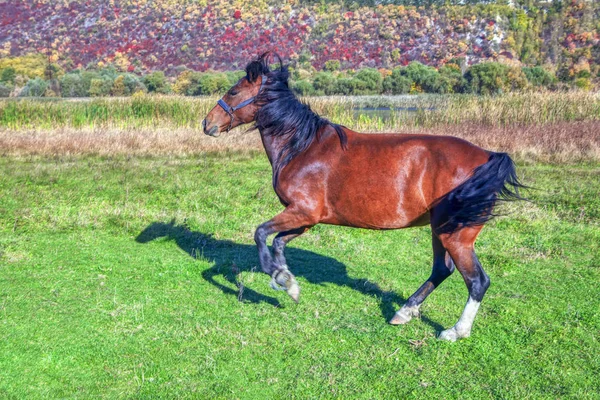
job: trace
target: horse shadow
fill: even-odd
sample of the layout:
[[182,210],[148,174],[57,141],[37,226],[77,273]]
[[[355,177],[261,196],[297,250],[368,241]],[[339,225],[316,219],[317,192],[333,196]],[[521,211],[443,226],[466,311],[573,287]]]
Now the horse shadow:
[[[232,241],[216,239],[210,234],[192,231],[185,225],[176,225],[173,220],[169,223],[154,222],[147,226],[135,239],[137,243],[147,243],[159,238],[164,238],[175,241],[178,246],[193,258],[202,258],[214,264],[211,268],[204,270],[201,275],[207,282],[220,289],[224,294],[236,296],[239,300],[254,303],[264,302],[277,307],[283,307],[276,298],[258,292],[244,285],[239,279],[239,273],[243,271],[256,271],[256,267],[259,263],[256,246],[236,243]],[[288,264],[293,266],[293,272],[296,277],[302,277],[310,283],[319,285],[332,284],[353,289],[365,295],[374,296],[379,300],[382,317],[388,320],[392,318],[396,310],[396,306],[400,306],[405,303],[406,299],[391,291],[382,290],[377,284],[365,279],[359,279],[350,277],[344,264],[332,258],[305,250],[290,247],[286,249],[286,257]],[[438,331],[443,330],[443,326],[422,315],[423,321]],[[219,282],[214,278],[220,276],[237,288],[234,289]]]

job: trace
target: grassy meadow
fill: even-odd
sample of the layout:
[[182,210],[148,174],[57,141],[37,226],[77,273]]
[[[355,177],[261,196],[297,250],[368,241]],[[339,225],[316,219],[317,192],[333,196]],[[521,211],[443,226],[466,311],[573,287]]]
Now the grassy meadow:
[[[384,101],[474,102],[471,117],[454,116],[447,108],[427,106],[415,114],[378,122],[353,115],[351,104],[372,100],[309,99],[315,110],[358,130],[422,132],[459,135],[494,150],[508,150],[515,155],[522,180],[536,189],[526,192],[532,201],[506,205],[505,216],[487,224],[477,243],[477,253],[493,284],[483,302],[470,338],[454,343],[437,341],[435,333],[456,323],[468,295],[460,274],[452,275],[422,306],[422,317],[398,328],[386,322],[429,274],[431,259],[430,229],[426,228],[381,232],[319,225],[288,245],[288,261],[302,288],[300,304],[268,287],[269,277],[259,272],[253,229],[283,209],[271,189],[270,168],[256,133],[232,132],[217,139],[205,137],[196,126],[216,99],[142,99],[77,102],[0,102],[0,397],[5,398],[396,398],[597,398],[600,388],[600,302],[597,295],[600,276],[600,127],[597,96],[584,94],[590,103],[580,104],[566,96],[562,104],[541,98],[452,98],[388,99]],[[137,100],[170,113],[177,102],[189,122],[181,125],[155,111],[140,117],[125,117]],[[94,104],[105,113],[101,124],[88,111]],[[476,110],[488,101],[496,105],[478,117]],[[521,115],[522,120],[504,123],[501,115]],[[546,113],[528,113],[525,103]],[[61,111],[64,119],[50,116]]]

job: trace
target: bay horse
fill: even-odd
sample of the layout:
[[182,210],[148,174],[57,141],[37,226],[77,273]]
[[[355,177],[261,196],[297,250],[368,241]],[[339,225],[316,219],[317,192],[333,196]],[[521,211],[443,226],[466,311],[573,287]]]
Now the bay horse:
[[[271,183],[285,210],[256,229],[254,237],[258,250],[262,271],[270,275],[272,288],[286,291],[297,303],[300,292],[299,285],[288,267],[284,254],[286,244],[319,223],[380,230],[397,229],[430,224],[432,229],[433,265],[430,277],[406,302],[390,321],[392,325],[404,324],[419,316],[419,308],[429,294],[458,268],[470,293],[463,312],[456,325],[439,333],[439,338],[452,341],[469,336],[475,316],[490,282],[474,251],[474,243],[485,222],[494,216],[493,209],[497,201],[521,199],[518,189],[523,186],[518,180],[513,162],[507,154],[488,151],[457,137],[410,134],[368,134],[358,133],[320,117],[306,104],[298,100],[288,86],[288,68],[279,60],[279,68],[269,67],[270,52],[247,64],[246,73],[218,102],[202,122],[204,132],[214,137],[237,126],[254,122],[254,128],[258,129],[273,172]],[[272,244],[273,255],[266,244],[267,237],[276,234]]]

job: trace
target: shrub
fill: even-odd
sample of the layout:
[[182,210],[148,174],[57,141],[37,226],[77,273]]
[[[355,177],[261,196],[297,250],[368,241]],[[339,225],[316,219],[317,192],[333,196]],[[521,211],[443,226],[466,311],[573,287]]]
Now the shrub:
[[124,84],[126,89],[125,91],[125,95],[132,95],[137,92],[141,92],[146,93],[147,89],[143,82],[135,75],[129,73],[123,74],[124,80]]
[[114,80],[111,90],[111,95],[116,96],[125,96],[126,94],[126,87],[124,83],[124,77],[125,76],[121,75]]
[[524,73],[521,68],[515,67],[510,67],[507,73],[507,87],[514,91],[522,90],[527,87],[528,81]]
[[2,69],[0,73],[0,82],[12,84],[16,83],[15,82],[16,74],[16,70],[12,67],[9,67]]
[[440,79],[440,74],[435,68],[426,66],[418,62],[413,61],[402,70],[402,74],[409,78],[413,82],[415,83],[415,87],[421,88],[423,91],[431,93],[445,93],[444,84]]
[[80,73],[67,73],[61,78],[60,83],[62,97],[84,97],[88,96],[88,91],[89,87],[83,79]]
[[176,94],[185,95],[187,94],[192,84],[192,77],[194,72],[190,70],[184,70],[178,75],[174,84],[173,85],[172,89]]
[[46,91],[48,87],[48,83],[40,78],[35,78],[29,80],[24,88],[20,92],[19,96],[24,97],[42,97]]
[[[359,71],[355,76],[356,80],[361,81],[356,83],[357,86],[355,94],[378,94],[382,92],[382,87],[383,79],[381,75],[377,69],[371,68],[364,68]],[[365,83],[361,86],[360,82]]]
[[556,78],[552,74],[541,67],[538,66],[534,67],[523,67],[522,70],[530,84],[535,87],[549,87],[555,84]]
[[467,81],[462,75],[460,67],[455,64],[447,64],[439,69],[440,80],[439,89],[439,93],[460,93],[464,92],[467,86]]
[[156,71],[152,73],[147,75],[143,77],[143,82],[149,92],[154,92],[163,94],[167,94],[171,92],[170,87],[166,79],[165,75],[163,71]]
[[482,63],[471,66],[465,75],[471,92],[485,95],[502,93],[506,90],[507,84],[507,77],[509,69],[507,65],[494,62],[489,62],[487,63]]
[[329,95],[334,94],[335,90],[335,82],[336,80],[332,73],[328,72],[320,72],[315,75],[313,82],[314,89],[319,93],[321,93]]
[[192,85],[188,94],[193,95],[210,95],[220,93],[225,93],[230,88],[231,84],[225,73],[192,73]]
[[588,78],[577,78],[575,81],[575,86],[580,89],[585,91],[589,91],[592,89],[592,85],[590,79]]
[[314,95],[315,93],[315,89],[311,83],[309,81],[305,80],[300,80],[295,82],[294,82],[292,86],[292,90],[296,93],[302,96],[307,96]]
[[0,98],[7,97],[9,97],[12,91],[12,87],[4,83],[0,83]]
[[407,77],[402,74],[402,68],[394,68],[391,75],[387,76],[384,80],[382,86],[385,93],[397,95],[398,94],[405,94],[409,93],[411,87],[412,81]]
[[114,80],[108,76],[98,75],[100,76],[90,79],[90,85],[88,91],[89,96],[94,97],[99,97],[106,96],[110,95]]
[[333,72],[341,70],[340,69],[341,65],[339,60],[329,60],[325,62],[324,69],[327,71]]

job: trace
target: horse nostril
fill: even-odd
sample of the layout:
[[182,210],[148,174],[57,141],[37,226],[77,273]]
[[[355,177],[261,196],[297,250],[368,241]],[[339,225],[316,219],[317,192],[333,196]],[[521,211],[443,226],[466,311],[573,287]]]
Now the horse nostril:
[[219,130],[218,126],[215,125],[207,131],[205,131],[206,134],[214,137],[218,137],[219,135]]

